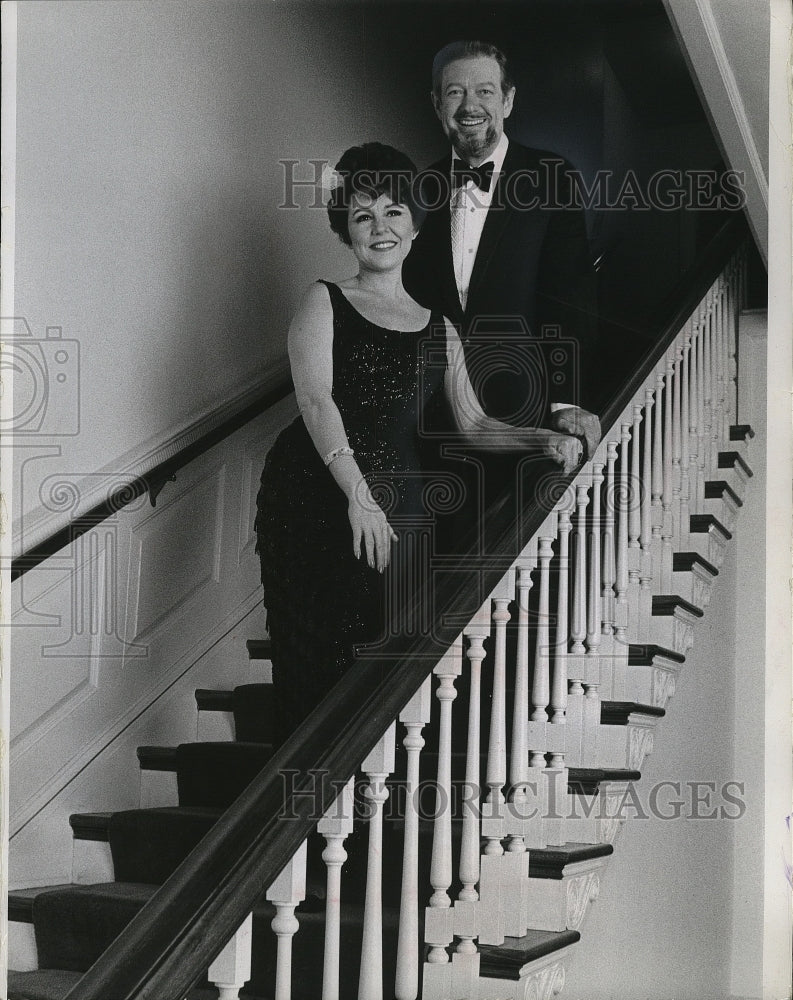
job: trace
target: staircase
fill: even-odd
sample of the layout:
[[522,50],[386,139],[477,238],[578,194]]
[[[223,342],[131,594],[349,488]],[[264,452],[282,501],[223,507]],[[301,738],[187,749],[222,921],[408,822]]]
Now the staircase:
[[[279,860],[275,880],[248,886],[234,935],[197,951],[171,992],[145,992],[145,986],[99,987],[113,975],[113,939],[132,941],[147,903],[174,895],[181,871],[197,865],[191,852],[221,818],[231,823],[268,773],[286,769],[293,740],[279,752],[268,741],[273,712],[266,685],[249,685],[229,691],[196,691],[197,743],[138,749],[142,778],[139,810],[72,815],[75,883],[10,892],[8,916],[30,930],[25,970],[11,973],[8,1000],[156,997],[166,1000],[206,997],[416,999],[441,1000],[550,998],[564,986],[566,965],[612,855],[645,757],[662,746],[664,715],[715,588],[752,473],[748,457],[751,428],[736,421],[736,328],[746,267],[740,254],[733,256],[606,417],[600,447],[502,567],[481,566],[482,598],[435,665],[413,666],[396,713],[387,713],[389,674],[353,723],[370,726],[372,737],[335,786],[336,799],[319,798],[317,814],[295,813],[295,829],[307,831],[300,848]],[[280,801],[288,812],[300,794],[288,780]],[[133,979],[129,959],[116,959],[128,985]],[[252,653],[266,657],[266,644],[254,641]]]

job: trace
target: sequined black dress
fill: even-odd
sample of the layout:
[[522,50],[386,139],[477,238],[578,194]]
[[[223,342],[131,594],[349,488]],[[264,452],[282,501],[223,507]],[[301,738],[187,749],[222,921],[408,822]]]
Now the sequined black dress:
[[[272,652],[273,680],[282,738],[293,731],[353,662],[355,644],[375,641],[382,634],[384,577],[354,556],[346,499],[325,465],[299,416],[278,438],[266,458],[257,503],[256,527]],[[422,513],[424,444],[418,428],[430,421],[442,398],[443,365],[427,363],[431,332],[439,330],[440,315],[432,315],[428,326],[417,332],[394,331],[371,324],[352,306],[338,286],[326,281],[333,310],[333,395],[358,465],[396,530]]]

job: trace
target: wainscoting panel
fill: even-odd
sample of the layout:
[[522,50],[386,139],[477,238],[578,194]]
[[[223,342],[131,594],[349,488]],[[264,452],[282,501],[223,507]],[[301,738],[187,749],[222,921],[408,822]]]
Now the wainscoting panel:
[[[149,716],[171,744],[195,738],[193,688],[246,682],[251,676],[242,635],[235,640],[232,663],[224,655],[220,683],[212,683],[210,651],[222,648],[244,617],[256,613],[255,632],[246,637],[261,637],[263,621],[258,568],[252,524],[261,466],[274,437],[295,415],[294,397],[290,397],[179,472],[175,482],[166,484],[153,508],[146,498],[126,508],[14,584],[14,613],[12,622],[11,871],[14,881],[14,857],[23,858],[26,872],[37,855],[44,869],[61,866],[61,861],[46,856],[55,840],[54,823],[68,843],[68,829],[62,829],[79,788],[77,808],[101,809],[118,799],[116,753],[132,731],[146,735]],[[87,774],[92,801],[82,802]],[[122,772],[137,764],[124,761]]]

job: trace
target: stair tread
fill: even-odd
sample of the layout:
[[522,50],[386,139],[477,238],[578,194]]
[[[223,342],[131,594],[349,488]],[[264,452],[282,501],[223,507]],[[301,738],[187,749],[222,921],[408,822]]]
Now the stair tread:
[[232,689],[195,689],[195,699],[198,710],[203,711],[220,711],[231,712],[233,709],[233,702],[234,694]]
[[732,533],[728,531],[721,521],[714,514],[692,514],[690,517],[690,532],[695,534],[700,533],[707,533],[711,527],[716,529],[728,541],[732,539]]
[[718,453],[718,468],[732,468],[736,466],[740,466],[748,477],[753,477],[753,471],[741,454],[736,451],[727,451]]
[[697,618],[704,617],[704,611],[679,595],[671,595],[654,595],[652,599],[652,614],[656,616],[668,616],[673,614],[676,608],[681,608]]
[[719,572],[715,566],[698,552],[690,551],[683,552],[675,552],[673,556],[673,572],[690,572],[695,564],[699,564],[713,577],[718,576]]
[[585,861],[600,858],[610,857],[614,851],[613,845],[609,843],[586,844],[570,842],[564,845],[548,847],[543,849],[531,848],[529,852],[529,875],[533,878],[552,879],[561,880],[564,876],[564,868]]
[[64,889],[70,887],[72,883],[49,885],[12,890],[8,890],[8,921],[27,922],[32,922],[33,916],[33,903],[36,896],[44,892]]
[[159,771],[174,771],[176,767],[176,758],[177,748],[168,746],[138,746],[136,751],[139,763],[141,769]]
[[268,742],[236,741],[199,741],[172,746],[141,746],[137,748],[137,754],[142,770],[176,771],[179,763],[179,752],[184,748],[202,747],[217,748],[215,752],[236,757],[248,756],[258,760],[269,755],[272,749],[272,744]]
[[83,973],[73,971],[57,969],[38,969],[30,971],[22,972],[9,970],[8,977],[8,1000],[61,1000],[74,986],[82,977]]
[[628,725],[630,715],[643,715],[652,717],[661,718],[666,714],[664,709],[660,707],[631,701],[601,701],[601,725]]
[[731,425],[729,431],[729,437],[731,441],[744,441],[752,439],[755,435],[752,427],[748,424],[739,424],[735,425]]
[[478,945],[481,975],[485,977],[512,980],[518,980],[522,968],[529,963],[575,943],[581,939],[578,931],[569,930],[557,932],[549,931],[530,930],[521,938],[506,938],[503,945]]
[[734,489],[724,480],[710,480],[705,482],[705,499],[716,499],[723,498],[724,494],[728,494],[738,508],[743,506],[743,502]]
[[[8,1000],[62,1000],[82,977],[83,973],[69,970],[55,969],[40,969],[23,972],[8,970]],[[189,991],[187,1000],[217,1000],[217,990],[213,988],[196,988]],[[241,996],[249,1000],[258,1000],[255,996],[242,990]]]
[[250,639],[246,641],[246,645],[250,659],[269,659],[271,654],[271,641],[268,637],[261,639]]
[[685,662],[685,655],[656,644],[635,644],[631,643],[629,649],[629,666],[651,666],[655,657],[661,657],[672,660],[681,664]]
[[[68,817],[75,839],[103,841],[107,841],[109,828],[113,812],[103,812],[99,813],[76,813]],[[217,808],[197,806],[165,806],[136,809],[119,810],[115,812],[139,813],[193,817],[219,817],[223,811]]]

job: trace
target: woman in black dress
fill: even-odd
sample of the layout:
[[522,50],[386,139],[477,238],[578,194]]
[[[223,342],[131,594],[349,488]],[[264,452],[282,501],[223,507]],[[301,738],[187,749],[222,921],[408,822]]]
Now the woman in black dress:
[[[422,514],[421,428],[444,395],[458,431],[466,438],[493,450],[544,454],[570,471],[581,458],[579,440],[548,430],[512,427],[484,415],[470,385],[457,332],[439,315],[432,315],[408,295],[402,283],[402,266],[417,232],[417,217],[410,191],[416,168],[408,157],[389,146],[371,143],[347,150],[335,168],[341,183],[333,190],[328,209],[331,227],[355,253],[358,273],[336,284],[322,280],[310,286],[290,327],[288,345],[296,396],[301,414],[277,439],[266,459],[258,497],[256,527],[272,652],[273,682],[281,739],[289,735],[321,700],[354,660],[354,646],[376,640],[383,629],[383,575],[399,537],[394,527]],[[445,331],[446,367],[425,364],[422,346],[436,330]]]

